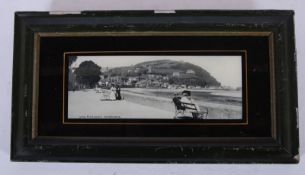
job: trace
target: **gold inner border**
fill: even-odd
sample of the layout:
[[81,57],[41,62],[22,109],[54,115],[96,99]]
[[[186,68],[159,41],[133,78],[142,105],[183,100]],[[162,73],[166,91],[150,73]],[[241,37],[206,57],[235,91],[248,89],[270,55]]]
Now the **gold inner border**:
[[273,33],[270,33],[269,37],[268,35],[269,43],[269,62],[270,80],[270,100],[271,124],[271,134],[274,139],[276,139],[277,134],[276,127],[276,96],[275,81],[275,77],[274,58],[274,37]]
[[[62,123],[65,124],[115,124],[136,125],[247,125],[248,123],[248,97],[247,76],[247,51],[245,50],[153,50],[151,51],[86,51],[68,52],[64,52],[63,57],[63,95],[62,100],[63,98],[62,104],[63,102],[62,111]],[[245,90],[245,95],[246,93],[245,99],[246,107],[245,111],[245,122],[229,122],[217,122],[196,122],[180,123],[172,122],[174,123],[167,122],[169,123],[153,122],[126,122],[122,123],[118,122],[69,122],[65,121],[65,115],[64,117],[65,112],[64,110],[65,102],[65,98],[64,98],[66,88],[65,85],[65,66],[66,68],[65,62],[67,55],[72,54],[90,54],[121,53],[155,53],[153,52],[163,53],[167,53],[171,52],[176,53],[209,53],[213,52],[217,53],[226,52],[232,52],[241,53],[245,55],[244,59],[245,59],[244,65],[241,66],[245,66],[245,85],[246,83]],[[244,118],[243,118],[239,120],[243,121]],[[131,119],[125,119],[128,120],[133,120]]]
[[[238,32],[216,31],[218,32],[198,31],[168,31],[164,32],[152,31],[140,31],[138,32],[53,32],[38,32],[34,34],[34,57],[33,84],[33,92],[32,115],[32,138],[34,138],[38,135],[37,131],[38,127],[38,112],[39,78],[39,73],[40,37],[68,37],[91,36],[268,36],[269,42],[269,48],[270,82],[270,87],[271,97],[270,101],[271,107],[271,134],[274,139],[276,136],[276,116],[275,109],[276,111],[275,100],[275,82],[274,78],[275,74],[274,69],[274,48],[273,33],[268,31],[254,32],[243,32],[245,31]],[[204,123],[209,124],[221,125],[220,123]],[[224,123],[228,124],[232,125],[232,123]],[[81,124],[79,123],[71,123],[74,124]],[[248,116],[247,118],[247,125],[248,123]],[[83,124],[89,124],[88,122]],[[169,124],[168,122],[163,124]],[[161,122],[157,124],[162,124]],[[242,123],[238,123],[239,125]]]
[[38,136],[38,106],[39,98],[38,100],[39,92],[39,65],[40,57],[39,59],[40,51],[40,36],[37,34],[35,34],[34,37],[34,50],[33,69],[33,81],[32,104],[32,131],[31,135],[33,139],[34,138]]

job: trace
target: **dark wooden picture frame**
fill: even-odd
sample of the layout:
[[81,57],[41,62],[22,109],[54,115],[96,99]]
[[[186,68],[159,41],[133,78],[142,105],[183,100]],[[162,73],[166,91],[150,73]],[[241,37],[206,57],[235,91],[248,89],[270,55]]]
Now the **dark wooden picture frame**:
[[[205,163],[293,163],[299,162],[298,115],[295,47],[294,36],[293,11],[278,11],[274,10],[260,11],[187,11],[179,10],[172,13],[154,13],[154,11],[85,11],[78,14],[39,12],[16,12],[15,19],[12,115],[11,161],[56,161],[79,162],[118,162]],[[203,54],[202,50],[212,55],[224,49],[228,55],[238,51],[247,59],[243,81],[244,95],[243,106],[245,118],[239,121],[231,121],[213,120],[202,122],[190,120],[171,121],[147,120],[92,120],[85,122],[77,120],[71,121],[65,119],[65,78],[65,55],[74,53],[89,55],[98,51],[109,54],[165,54],[172,55]]]

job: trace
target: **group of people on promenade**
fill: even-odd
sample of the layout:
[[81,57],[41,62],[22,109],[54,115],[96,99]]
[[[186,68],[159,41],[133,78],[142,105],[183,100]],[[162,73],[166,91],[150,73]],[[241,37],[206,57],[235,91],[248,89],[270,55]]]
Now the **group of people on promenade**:
[[116,84],[112,84],[110,90],[111,91],[109,97],[110,100],[122,100],[121,91],[121,89],[119,85],[118,84],[114,85]]

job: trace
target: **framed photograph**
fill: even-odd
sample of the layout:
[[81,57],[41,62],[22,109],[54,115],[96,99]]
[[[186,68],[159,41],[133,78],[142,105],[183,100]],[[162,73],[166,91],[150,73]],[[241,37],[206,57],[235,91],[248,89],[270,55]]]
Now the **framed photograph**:
[[299,162],[298,119],[295,46],[294,39],[293,11],[182,11],[111,11],[68,13],[44,12],[17,12],[15,16],[14,71],[13,77],[12,132],[11,159],[15,161],[61,161],[86,162],[217,163],[295,163]]
[[[182,54],[179,50],[172,51],[126,52],[122,52],[118,55],[113,52],[75,52],[65,53],[63,61],[64,69],[63,92],[63,111],[62,115],[64,124],[80,123],[95,124],[101,119],[111,119],[111,122],[123,121],[133,123],[137,122],[141,123],[154,124],[168,122],[175,124],[174,119],[190,119],[187,121],[198,125],[197,119],[202,119],[202,124],[212,120],[209,124],[223,122],[241,124],[247,124],[247,108],[242,109],[243,99],[247,100],[247,88],[244,88],[244,94],[242,94],[242,72],[246,75],[245,69],[246,59],[245,51],[230,52],[197,50],[199,51],[182,51],[186,54]],[[107,123],[107,120],[98,122],[102,124]],[[218,66],[221,64],[227,64],[224,66]]]

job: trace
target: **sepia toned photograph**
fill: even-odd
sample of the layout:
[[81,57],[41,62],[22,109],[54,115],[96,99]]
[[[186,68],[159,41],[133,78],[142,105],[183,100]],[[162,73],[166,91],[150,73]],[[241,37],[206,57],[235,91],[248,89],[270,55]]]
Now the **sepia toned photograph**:
[[201,120],[210,119],[242,119],[242,56],[174,56],[136,55],[134,56],[69,56],[68,74],[68,119],[203,119]]

